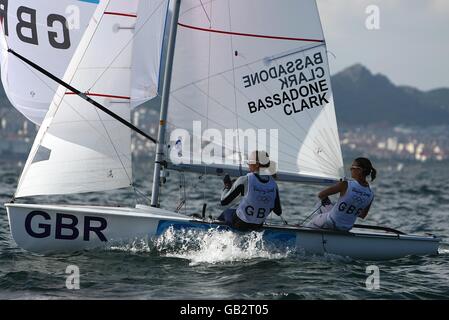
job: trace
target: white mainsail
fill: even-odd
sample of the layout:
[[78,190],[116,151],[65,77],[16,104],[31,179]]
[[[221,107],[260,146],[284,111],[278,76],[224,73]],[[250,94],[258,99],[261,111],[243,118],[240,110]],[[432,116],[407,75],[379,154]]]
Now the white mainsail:
[[[241,129],[239,136],[254,130],[265,133],[266,149],[276,161],[278,173],[294,181],[296,177],[316,177],[322,179],[340,179],[343,175],[343,164],[336,120],[325,41],[315,0],[298,1],[294,0],[219,0],[211,1],[183,0],[179,19],[168,116],[169,133],[172,146],[181,137],[183,152],[171,151],[171,162],[183,162],[182,169],[194,171],[197,166],[211,168],[210,159],[219,157],[216,167],[239,168],[251,150],[245,144],[242,136],[237,137],[242,143],[230,143],[226,138],[226,129]],[[202,135],[206,129],[216,130],[203,134],[221,133],[221,141],[214,136],[212,144],[224,146],[222,152],[210,144],[206,151],[194,147],[195,141],[204,140],[196,144],[203,146],[208,142]],[[193,141],[182,141],[185,137],[178,135],[179,128],[186,129],[193,137]]]
[[7,53],[7,49],[11,48],[30,58],[36,63],[60,78],[64,76],[65,72],[97,6],[95,1],[65,0],[51,1],[22,0],[1,1],[0,13],[1,27],[1,33],[0,37],[1,49],[0,57],[2,74],[2,82],[6,93],[10,101],[23,115],[36,124],[40,125],[43,120],[56,91],[58,86],[55,82],[40,74],[22,62]]
[[[48,110],[58,86],[56,83],[7,53],[7,49],[10,48],[29,58],[34,62],[59,78],[63,77],[95,10],[100,0],[60,0],[56,1],[14,0],[9,0],[0,8],[1,26],[1,48],[2,82],[9,99],[15,108],[31,121],[40,126]],[[133,49],[131,104],[135,107],[155,97],[158,91],[159,68],[167,7],[168,0],[152,0],[139,2],[131,17],[122,16],[133,19],[133,29],[139,31],[134,33],[132,44]],[[136,4],[130,3],[125,12],[129,11]],[[116,0],[118,4],[124,1]]]
[[[15,196],[20,197],[36,195],[62,194],[108,190],[130,186],[132,182],[131,147],[131,133],[129,129],[108,115],[104,114],[89,103],[61,86],[57,91],[35,141],[21,177]],[[131,99],[133,76],[134,39],[139,30],[136,26],[139,4],[139,0],[101,0],[73,58],[62,80],[89,96],[125,120],[130,121]],[[154,13],[159,12],[166,13],[166,0],[159,0],[154,8]],[[156,50],[160,56],[161,43],[147,43],[148,51]],[[162,33],[158,38],[162,41],[164,28],[163,23],[152,31]],[[159,70],[151,71],[157,79]],[[149,14],[147,22],[153,18]]]

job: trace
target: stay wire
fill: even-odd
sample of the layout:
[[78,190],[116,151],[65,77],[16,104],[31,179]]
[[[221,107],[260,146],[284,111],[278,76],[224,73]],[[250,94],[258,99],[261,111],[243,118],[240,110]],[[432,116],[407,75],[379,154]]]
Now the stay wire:
[[[234,89],[234,106],[236,118],[237,134],[238,143],[237,141],[239,160],[239,167],[240,175],[242,175],[242,153],[240,147],[240,133],[238,129],[240,128],[239,123],[239,119],[237,111],[237,97],[236,86],[235,65],[234,57],[237,53],[238,55],[237,51],[234,51],[233,39],[233,35],[231,34],[230,36],[232,64],[233,87]],[[229,29],[231,33],[232,31],[232,25],[231,6],[231,2],[232,1],[228,0],[228,4],[229,24]]]

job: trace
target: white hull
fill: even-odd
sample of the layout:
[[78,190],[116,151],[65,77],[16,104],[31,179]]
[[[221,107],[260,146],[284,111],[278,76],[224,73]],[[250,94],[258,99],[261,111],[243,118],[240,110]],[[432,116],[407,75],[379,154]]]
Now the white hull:
[[[96,248],[138,239],[153,239],[162,234],[168,227],[181,228],[194,228],[205,229],[224,226],[216,223],[211,223],[172,212],[156,208],[147,207],[131,208],[119,208],[80,206],[6,204],[12,236],[18,245],[25,250],[41,253],[62,252],[75,251]],[[340,232],[321,230],[314,230],[289,226],[266,226],[264,230],[264,237],[269,241],[281,242],[289,246],[313,254],[322,254],[329,253],[364,260],[382,260],[393,259],[411,255],[430,255],[437,254],[441,239],[431,236],[403,235],[381,232]]]

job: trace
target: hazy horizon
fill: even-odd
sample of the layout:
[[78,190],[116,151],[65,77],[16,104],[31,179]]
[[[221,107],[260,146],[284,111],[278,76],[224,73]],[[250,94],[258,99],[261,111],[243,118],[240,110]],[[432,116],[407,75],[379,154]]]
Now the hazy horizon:
[[[418,0],[317,0],[318,5],[329,52],[329,61],[332,74],[336,74],[346,68],[358,63],[364,65],[374,74],[380,73],[385,75],[396,85],[412,86],[424,91],[442,88],[449,88],[449,78],[446,73],[449,69],[449,35],[449,1],[441,0],[430,0],[426,1]],[[368,6],[378,6],[379,12],[379,29],[368,30],[366,26],[366,20],[371,21],[372,12],[366,13]]]

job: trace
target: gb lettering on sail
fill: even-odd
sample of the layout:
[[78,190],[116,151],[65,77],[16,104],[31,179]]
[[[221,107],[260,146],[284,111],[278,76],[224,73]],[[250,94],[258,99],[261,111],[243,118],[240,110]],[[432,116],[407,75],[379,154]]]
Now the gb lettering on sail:
[[31,121],[39,125],[41,124],[57,89],[57,83],[39,74],[31,69],[25,64],[7,53],[7,49],[11,48],[31,58],[42,67],[59,77],[63,77],[77,47],[97,6],[96,1],[64,0],[53,1],[13,0],[0,0],[0,11],[1,33],[0,37],[1,51],[2,82],[6,93],[13,106]]

